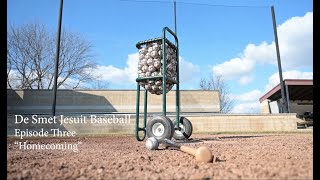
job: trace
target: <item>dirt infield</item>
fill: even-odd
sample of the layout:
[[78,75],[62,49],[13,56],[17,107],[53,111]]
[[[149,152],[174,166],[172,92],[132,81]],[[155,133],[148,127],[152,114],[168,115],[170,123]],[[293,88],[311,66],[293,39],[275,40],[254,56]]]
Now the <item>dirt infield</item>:
[[166,149],[150,151],[145,148],[145,142],[137,142],[133,136],[84,137],[69,139],[54,139],[48,138],[36,140],[27,140],[31,144],[78,144],[78,153],[71,150],[21,150],[14,140],[8,137],[7,156],[7,171],[8,179],[312,179],[313,167],[313,138],[312,133],[308,134],[249,134],[233,135],[192,135],[192,140],[185,145],[198,148],[201,144],[209,147],[215,157],[213,163],[203,163],[197,164],[192,156],[179,151]]

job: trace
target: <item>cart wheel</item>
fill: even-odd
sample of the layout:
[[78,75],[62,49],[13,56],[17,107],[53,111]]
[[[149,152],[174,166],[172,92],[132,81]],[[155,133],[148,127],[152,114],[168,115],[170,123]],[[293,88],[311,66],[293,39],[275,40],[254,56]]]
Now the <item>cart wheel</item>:
[[[179,123],[179,127],[181,128],[180,132],[177,128],[174,132],[173,138],[177,140],[187,140],[192,134],[193,129],[192,127],[192,123],[185,117],[180,117]],[[176,120],[174,120],[173,123],[176,129],[177,126],[176,123]]]
[[147,123],[146,128],[147,136],[150,137],[154,137],[159,140],[168,139],[170,140],[172,138],[174,131],[174,126],[172,122],[168,117],[164,116],[157,116],[155,117],[154,117],[150,120]]

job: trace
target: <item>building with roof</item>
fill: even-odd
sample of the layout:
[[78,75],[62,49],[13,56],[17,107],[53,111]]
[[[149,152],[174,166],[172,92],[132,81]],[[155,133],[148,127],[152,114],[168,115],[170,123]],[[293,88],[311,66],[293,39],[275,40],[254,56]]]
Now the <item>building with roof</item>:
[[[288,108],[288,113],[297,113],[297,116],[303,115],[306,111],[313,111],[313,80],[301,79],[286,79],[284,81],[285,93],[285,97],[284,101],[286,101]],[[281,101],[282,101],[281,94],[281,87],[280,83],[265,94],[259,99],[260,103],[260,109],[261,113],[266,113],[275,114],[284,112]]]

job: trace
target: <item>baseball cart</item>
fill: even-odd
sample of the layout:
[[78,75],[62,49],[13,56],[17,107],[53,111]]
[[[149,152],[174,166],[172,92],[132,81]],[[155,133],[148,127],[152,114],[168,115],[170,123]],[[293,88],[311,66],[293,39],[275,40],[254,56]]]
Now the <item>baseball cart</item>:
[[[138,141],[143,141],[147,135],[149,137],[154,137],[159,140],[166,139],[171,139],[172,137],[177,140],[188,140],[192,133],[192,123],[185,117],[180,116],[180,101],[179,78],[179,50],[178,39],[175,33],[167,27],[164,27],[162,33],[162,37],[138,42],[136,45],[139,51],[138,76],[136,79],[137,84],[136,105],[136,121],[135,136]],[[162,113],[154,116],[147,121],[148,93],[155,95],[162,95]],[[171,120],[167,115],[166,104],[166,94],[171,90],[174,85],[176,85],[176,106],[175,119]],[[140,113],[140,98],[141,86],[144,90],[143,117],[143,126],[139,127]],[[175,43],[170,42],[166,37],[167,33],[169,33],[173,36]]]

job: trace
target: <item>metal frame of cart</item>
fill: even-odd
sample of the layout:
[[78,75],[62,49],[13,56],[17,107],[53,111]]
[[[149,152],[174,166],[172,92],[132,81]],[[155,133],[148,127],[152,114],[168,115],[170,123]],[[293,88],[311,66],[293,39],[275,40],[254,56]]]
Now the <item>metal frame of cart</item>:
[[[143,127],[139,127],[139,118],[140,112],[139,114],[140,104],[140,86],[139,82],[150,80],[157,80],[162,79],[162,115],[166,117],[166,89],[167,81],[170,81],[176,84],[176,124],[179,124],[180,114],[180,102],[179,79],[179,48],[178,39],[175,33],[167,27],[163,27],[162,36],[161,38],[152,39],[138,42],[135,46],[139,49],[142,45],[149,43],[155,42],[162,41],[162,56],[163,62],[161,68],[163,73],[159,76],[145,77],[138,77],[136,80],[137,84],[136,107],[136,123],[135,136],[138,141],[142,141],[145,139],[147,132],[146,133],[147,115],[147,103],[148,105],[147,99],[148,93],[146,89],[144,92],[144,108]],[[166,67],[167,63],[166,54],[166,42],[170,46],[176,50],[176,62],[177,60],[176,67],[176,80],[167,78]],[[174,37],[175,41],[175,46],[166,38],[166,32],[168,32]],[[141,138],[138,135],[140,131],[144,132]],[[175,130],[181,130],[180,126],[176,126]]]

